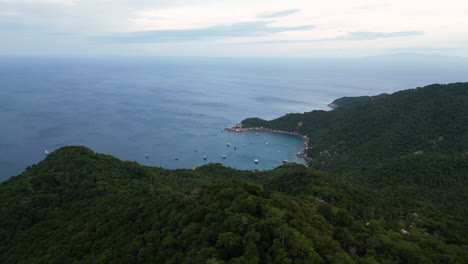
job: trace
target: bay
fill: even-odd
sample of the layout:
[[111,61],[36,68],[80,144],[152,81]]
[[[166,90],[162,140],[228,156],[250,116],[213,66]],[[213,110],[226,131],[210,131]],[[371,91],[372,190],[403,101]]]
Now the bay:
[[[270,169],[280,165],[282,160],[305,163],[294,154],[302,150],[303,140],[297,137],[271,133],[265,131],[236,133],[222,130],[248,117],[254,116],[270,119],[292,112],[303,112],[315,109],[329,110],[326,105],[338,97],[347,96],[372,95],[436,83],[466,81],[468,65],[465,60],[448,59],[443,63],[439,63],[438,59],[425,63],[408,62],[386,58],[380,59],[314,59],[180,58],[175,57],[131,58],[59,58],[37,57],[0,57],[0,182],[22,172],[26,167],[43,159],[45,150],[51,151],[65,145],[84,145],[98,152],[110,154],[124,160],[136,161],[144,165],[168,168],[186,168],[211,162],[219,162],[238,169]],[[259,165],[254,165],[253,159],[260,159]]]

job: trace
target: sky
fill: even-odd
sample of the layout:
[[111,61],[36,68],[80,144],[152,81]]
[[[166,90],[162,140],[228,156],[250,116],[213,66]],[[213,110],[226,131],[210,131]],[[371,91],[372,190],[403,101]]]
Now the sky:
[[330,0],[326,1],[308,0],[153,0],[0,0],[0,55],[85,56],[131,56],[135,55],[168,56],[262,57],[354,57],[409,53],[430,54],[448,56],[468,57],[468,0],[462,0]]

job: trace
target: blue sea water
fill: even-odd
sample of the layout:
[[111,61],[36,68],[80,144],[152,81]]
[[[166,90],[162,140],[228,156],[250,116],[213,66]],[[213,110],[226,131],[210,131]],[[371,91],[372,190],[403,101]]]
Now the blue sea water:
[[[270,169],[280,165],[283,159],[305,163],[294,154],[302,150],[302,138],[266,132],[248,132],[238,133],[222,130],[252,115],[270,120],[290,112],[303,112],[318,109],[328,110],[326,105],[335,99],[344,96],[373,95],[437,83],[467,81],[468,65],[467,60],[447,59],[441,64],[437,58],[424,63],[406,59],[378,58],[339,60],[184,58],[58,58],[36,57],[0,57],[0,182],[22,172],[26,167],[43,159],[45,150],[51,151],[65,145],[85,145],[97,152],[113,155],[120,159],[136,161],[145,165],[169,168],[186,168],[211,162],[219,162],[238,169]],[[259,165],[254,165],[253,159],[260,159]],[[205,162],[203,156],[209,157]]]

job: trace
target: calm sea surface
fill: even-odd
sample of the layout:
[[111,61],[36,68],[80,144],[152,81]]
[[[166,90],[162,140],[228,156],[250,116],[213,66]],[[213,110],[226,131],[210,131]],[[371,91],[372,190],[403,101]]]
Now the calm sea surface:
[[[45,150],[51,151],[65,145],[84,145],[98,152],[114,155],[120,159],[136,161],[142,164],[170,168],[186,168],[211,162],[218,162],[240,169],[270,169],[280,165],[283,159],[305,163],[294,154],[302,150],[302,140],[296,137],[263,132],[252,132],[236,133],[222,130],[248,117],[255,116],[270,119],[292,112],[303,112],[318,109],[327,110],[326,104],[341,96],[373,95],[437,83],[468,81],[468,64],[465,60],[448,63],[411,63],[389,59],[341,60],[245,59],[177,58],[28,58],[0,57],[0,182],[22,172],[24,168],[43,159]],[[254,165],[253,159],[260,159],[259,165]],[[205,162],[203,156],[209,157]]]

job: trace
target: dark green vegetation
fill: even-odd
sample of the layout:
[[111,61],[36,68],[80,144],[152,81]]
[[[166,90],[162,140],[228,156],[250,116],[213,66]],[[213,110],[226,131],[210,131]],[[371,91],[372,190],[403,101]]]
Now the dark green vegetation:
[[376,96],[369,96],[349,97],[344,97],[334,100],[331,104],[331,105],[340,106],[347,106],[360,103],[360,104],[364,103],[368,103],[368,102],[377,100],[382,99],[388,96],[388,94],[384,93]]
[[[255,263],[468,263],[467,163],[466,153],[467,135],[467,84],[444,85],[437,85],[400,92],[375,100],[360,101],[342,106],[331,112],[318,111],[302,114],[293,114],[271,121],[248,119],[243,124],[307,133],[312,138],[309,153],[316,160],[310,164],[322,171],[295,164],[286,164],[273,170],[260,172],[240,171],[212,163],[194,170],[170,170],[142,166],[132,162],[124,162],[107,155],[97,154],[84,147],[64,147],[52,153],[43,161],[0,185],[0,263]],[[420,149],[423,154],[412,154]],[[415,133],[411,130],[415,127],[420,129]]]
[[[345,166],[347,170],[350,166],[375,164],[389,159],[398,158],[420,151],[433,153],[463,155],[468,148],[468,83],[455,83],[447,85],[440,85],[436,84],[421,88],[397,92],[389,96],[385,96],[372,100],[359,100],[343,105],[332,111],[314,111],[301,114],[289,114],[271,121],[267,121],[256,118],[250,118],[243,121],[244,127],[252,127],[259,126],[288,131],[295,131],[310,137],[310,147],[307,152],[309,157],[315,158],[314,167],[338,169]],[[297,125],[302,122],[301,126]]]

